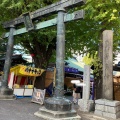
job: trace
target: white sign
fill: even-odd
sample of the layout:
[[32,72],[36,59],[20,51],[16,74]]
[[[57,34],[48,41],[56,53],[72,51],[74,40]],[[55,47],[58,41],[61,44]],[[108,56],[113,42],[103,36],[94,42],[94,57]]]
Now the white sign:
[[38,103],[42,105],[44,102],[45,94],[46,90],[45,89],[43,90],[34,88],[33,94],[32,97],[32,102]]

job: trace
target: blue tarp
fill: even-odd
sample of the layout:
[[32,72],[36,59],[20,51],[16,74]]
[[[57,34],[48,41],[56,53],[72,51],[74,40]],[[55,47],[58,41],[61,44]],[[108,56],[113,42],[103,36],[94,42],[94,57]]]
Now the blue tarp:
[[68,67],[78,69],[78,71],[84,71],[84,64],[79,62],[73,58],[69,58],[68,60],[65,60],[65,62],[70,63],[65,67]]
[[[65,66],[65,72],[75,73],[76,74],[80,72],[78,71],[84,72],[84,63],[80,62],[82,63],[78,62],[75,58],[70,58],[67,60],[64,61],[68,63],[69,64]],[[94,79],[93,75],[90,75],[90,80],[93,81]],[[83,75],[80,76],[83,78]]]

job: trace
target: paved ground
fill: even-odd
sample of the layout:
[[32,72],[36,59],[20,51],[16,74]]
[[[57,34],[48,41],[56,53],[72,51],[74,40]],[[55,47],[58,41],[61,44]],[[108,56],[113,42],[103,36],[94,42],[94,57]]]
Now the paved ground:
[[35,116],[34,117],[34,113],[39,110],[40,106],[40,105],[33,103],[31,103],[31,98],[21,98],[23,99],[11,100],[0,100],[0,120],[43,120],[39,118]]
[[[38,111],[40,107],[42,107],[41,105],[34,103],[31,102],[31,98],[19,98],[21,99],[13,100],[0,100],[0,120],[44,120],[38,117],[34,116],[34,113]],[[90,114],[81,112],[78,109],[78,105],[74,105],[73,103],[73,107],[78,113],[82,118],[82,120],[111,120],[113,119],[102,118],[98,116],[96,116],[92,113],[88,113]],[[72,100],[71,97],[68,97],[68,99]],[[119,118],[118,120],[120,120]]]

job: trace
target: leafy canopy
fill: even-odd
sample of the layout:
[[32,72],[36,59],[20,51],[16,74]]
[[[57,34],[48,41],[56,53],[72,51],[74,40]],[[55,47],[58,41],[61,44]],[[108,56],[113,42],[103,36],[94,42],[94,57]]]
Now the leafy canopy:
[[[86,0],[86,4],[84,6],[71,9],[71,10],[67,11],[68,13],[79,9],[84,9],[85,11],[85,18],[82,20],[75,21],[67,23],[66,24],[66,56],[70,56],[77,51],[81,54],[87,53],[94,54],[97,50],[98,52],[99,42],[101,41],[100,36],[101,32],[106,29],[113,30],[114,34],[114,50],[116,50],[120,42],[120,20],[119,11],[120,1],[118,0]],[[13,19],[21,15],[26,12],[31,12],[38,9],[50,4],[60,0],[0,0],[0,23]],[[44,52],[40,50],[44,48],[44,51],[48,51],[49,45],[51,45],[55,47],[56,41],[52,41],[56,36],[56,27],[50,27],[52,28],[48,28],[37,31],[33,31],[29,33],[21,35],[17,37],[16,38],[16,44],[20,43],[22,45],[30,52],[28,53],[33,53],[35,50],[36,45],[35,40],[39,46],[38,46],[40,51],[41,51],[41,54],[37,54],[38,58],[42,58],[44,53],[46,52]],[[35,22],[39,22],[43,20],[43,21],[52,18],[46,17],[48,18],[43,18]],[[3,29],[1,25],[0,32],[2,34],[4,30]],[[55,52],[50,53],[54,56],[55,56]],[[51,58],[50,56],[48,60]]]

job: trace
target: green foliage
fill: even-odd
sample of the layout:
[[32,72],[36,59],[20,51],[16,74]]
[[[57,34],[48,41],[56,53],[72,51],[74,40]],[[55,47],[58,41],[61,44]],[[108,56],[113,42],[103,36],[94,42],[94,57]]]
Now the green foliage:
[[[35,60],[37,66],[38,63],[40,66],[44,66],[48,64],[50,57],[51,59],[52,52],[54,52],[55,48],[55,42],[54,40],[56,36],[56,27],[52,27],[52,29],[50,28],[45,29],[36,31],[32,31],[25,34],[21,35],[15,37],[15,44],[17,45],[19,44],[23,46],[25,52],[31,54],[37,54],[35,59],[37,59],[39,60]],[[23,13],[27,12],[31,12],[41,8],[52,3],[52,2],[56,2],[58,0],[18,0],[11,0],[13,1],[7,0],[1,0],[0,3],[0,22],[2,23],[18,17],[22,15]],[[38,22],[43,21],[49,19],[49,17],[45,18],[42,18],[38,21],[34,21],[34,25],[35,24]],[[0,28],[0,36],[5,31],[2,27],[1,25]],[[25,25],[20,25],[22,26],[18,26],[16,29],[23,27]],[[39,59],[43,58],[42,59],[41,62]],[[46,60],[47,58],[47,62]]]
[[[101,41],[100,36],[101,32],[106,29],[113,30],[114,34],[114,51],[115,51],[120,43],[120,31],[119,8],[120,4],[119,0],[98,0],[86,0],[86,4],[85,5],[81,7],[77,7],[70,10],[65,11],[69,13],[80,9],[84,9],[85,11],[85,16],[83,20],[71,21],[73,22],[66,23],[66,49],[65,56],[67,57],[71,57],[73,53],[78,52],[81,54],[88,53],[91,55],[95,55],[96,51],[98,51],[99,43]],[[56,38],[56,27],[51,27],[49,28],[48,28],[36,31],[32,31],[30,32],[16,37],[16,41],[15,42],[16,44],[20,44],[24,47],[26,52],[33,53],[37,52],[38,56],[43,57],[44,54],[44,59],[50,60],[54,60],[55,56],[55,52],[56,42],[54,39]],[[0,23],[13,19],[21,15],[26,12],[31,12],[36,10],[53,3],[60,0],[0,0]],[[49,19],[50,19],[54,16],[50,16],[42,18],[34,23],[35,24],[38,22],[43,21]],[[0,28],[0,36],[5,31],[2,27],[1,25]],[[53,52],[48,56],[50,57],[45,57],[49,54],[48,53],[49,50]],[[51,58],[50,56],[52,54]],[[38,46],[37,48],[35,47]],[[52,47],[53,49],[50,48]]]
[[68,31],[66,37],[67,48],[70,48],[71,50],[66,49],[67,54],[73,52],[72,49],[74,49],[74,51],[77,51],[82,54],[86,52],[94,55],[96,51],[98,51],[99,44],[100,40],[100,35],[102,31],[106,29],[109,30],[113,30],[114,34],[114,51],[116,50],[119,44],[120,40],[120,22],[119,17],[120,19],[119,12],[119,7],[120,3],[117,1],[116,0],[112,1],[106,0],[107,1],[99,0],[87,0],[87,2],[85,6],[82,7],[85,9],[85,18],[82,20],[77,21],[75,22],[71,22],[66,25],[66,27]]
[[87,55],[83,57],[83,62],[87,65],[92,65],[92,64],[94,61],[96,57],[90,56],[89,52]]
[[98,77],[101,76],[102,66],[102,62],[98,59],[100,58],[96,59],[95,59],[93,63],[94,67],[93,73],[94,75],[94,80],[97,80]]
[[1,44],[0,51],[0,58],[1,58],[5,55],[6,51],[6,42],[2,42],[4,41],[1,39],[0,40],[0,46]]
[[100,75],[102,70],[102,63],[98,57],[97,51],[96,53],[93,57],[93,54],[92,56],[88,53],[87,55],[83,57],[83,62],[88,65],[93,66],[94,66],[93,75],[94,73],[94,79],[97,80],[97,79]]

